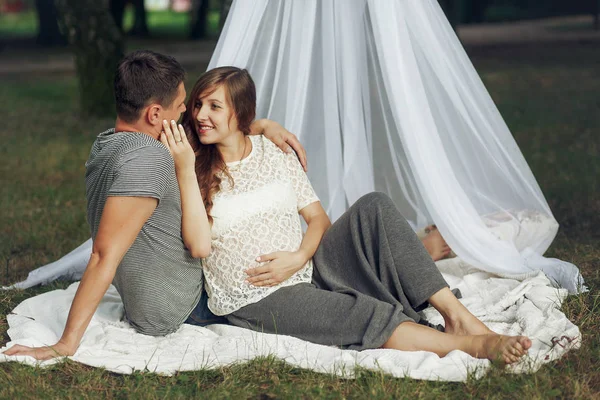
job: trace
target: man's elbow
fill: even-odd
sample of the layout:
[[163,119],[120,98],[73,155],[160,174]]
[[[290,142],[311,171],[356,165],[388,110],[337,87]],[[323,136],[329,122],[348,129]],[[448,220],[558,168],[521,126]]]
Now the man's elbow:
[[93,248],[91,253],[90,258],[86,267],[86,273],[89,271],[96,271],[98,272],[103,271],[103,273],[109,273],[110,280],[112,280],[120,262],[120,257],[113,252],[104,250],[104,249]]
[[118,258],[114,251],[110,251],[110,249],[106,249],[101,247],[93,247],[89,263],[95,265],[99,265]]

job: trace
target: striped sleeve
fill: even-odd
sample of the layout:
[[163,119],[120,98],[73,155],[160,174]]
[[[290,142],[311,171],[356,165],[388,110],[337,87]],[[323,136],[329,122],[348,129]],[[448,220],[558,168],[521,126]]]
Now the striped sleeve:
[[175,175],[173,159],[166,148],[151,146],[146,146],[134,149],[121,155],[118,166],[115,170],[116,174],[108,192],[108,196],[149,197],[155,198],[159,200],[167,193],[169,177]]

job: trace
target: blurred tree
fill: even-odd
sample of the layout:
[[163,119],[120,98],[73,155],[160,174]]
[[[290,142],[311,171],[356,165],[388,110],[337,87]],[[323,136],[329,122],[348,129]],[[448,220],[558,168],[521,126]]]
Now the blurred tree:
[[36,12],[39,25],[37,39],[37,43],[43,46],[49,46],[64,45],[66,41],[59,29],[57,18],[57,12],[53,1],[45,0],[35,0]]
[[485,13],[487,8],[493,0],[467,0],[462,2],[464,3],[463,7],[465,14],[464,22],[469,23],[480,23],[484,22],[485,17]]
[[144,0],[109,0],[109,8],[111,13],[118,28],[123,32],[124,16],[126,7],[129,2],[134,6],[134,25],[128,33],[132,35],[141,36],[149,36],[149,31],[147,25],[147,14],[144,3]]
[[592,0],[593,2],[592,10],[594,21],[594,29],[599,31],[600,27],[600,0]]
[[76,69],[79,83],[81,108],[84,115],[105,116],[114,116],[114,101],[113,84],[114,76],[118,63],[123,55],[123,37],[108,9],[103,2],[95,0],[55,0],[61,26],[75,54]]
[[207,20],[209,8],[209,0],[192,0],[191,16],[190,21],[191,21],[190,36],[193,39],[203,39],[207,37],[207,28],[208,22]]
[[133,4],[135,12],[134,13],[134,23],[132,29],[128,33],[133,35],[146,37],[150,34],[147,25],[147,15],[144,3],[144,0],[131,0],[132,5]]
[[123,26],[125,9],[127,4],[127,0],[109,0],[109,8],[115,22],[115,23],[120,30],[123,31]]

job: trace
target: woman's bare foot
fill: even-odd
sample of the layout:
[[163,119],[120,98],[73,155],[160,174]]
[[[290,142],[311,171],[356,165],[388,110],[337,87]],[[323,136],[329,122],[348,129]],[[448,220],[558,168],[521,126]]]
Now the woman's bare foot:
[[421,239],[422,243],[434,261],[440,260],[444,258],[450,254],[451,250],[435,226],[436,225],[431,225],[425,228],[426,232],[428,231],[427,236]]
[[455,350],[461,350],[474,357],[496,361],[505,364],[513,363],[528,352],[531,346],[531,340],[523,336],[509,336],[493,334],[471,335],[466,336],[443,333],[432,328],[409,321],[400,324],[394,331],[388,340],[381,347],[405,351],[428,351],[436,353],[440,357],[444,357],[449,353]]
[[441,289],[428,299],[429,303],[438,310],[444,319],[445,323],[445,333],[462,336],[473,335],[480,335],[493,334],[494,332],[489,329],[462,304],[450,290],[446,287]]
[[465,309],[466,312],[457,312],[461,315],[447,316],[444,317],[445,323],[445,327],[444,332],[455,335],[483,335],[496,334],[488,328],[485,324],[472,314]]
[[524,336],[509,336],[493,334],[481,335],[475,336],[473,351],[468,353],[477,358],[486,358],[492,361],[496,361],[505,364],[511,364],[517,362],[522,356],[526,354],[532,343],[530,339]]

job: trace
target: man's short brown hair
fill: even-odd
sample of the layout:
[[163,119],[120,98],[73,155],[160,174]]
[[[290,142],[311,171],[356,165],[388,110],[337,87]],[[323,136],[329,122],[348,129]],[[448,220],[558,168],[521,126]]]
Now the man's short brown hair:
[[137,121],[143,108],[154,102],[166,108],[174,101],[178,93],[178,88],[185,78],[185,72],[183,68],[173,57],[167,56],[148,50],[138,50],[127,55],[120,63],[116,72],[114,84],[117,115],[123,120],[130,123]]

